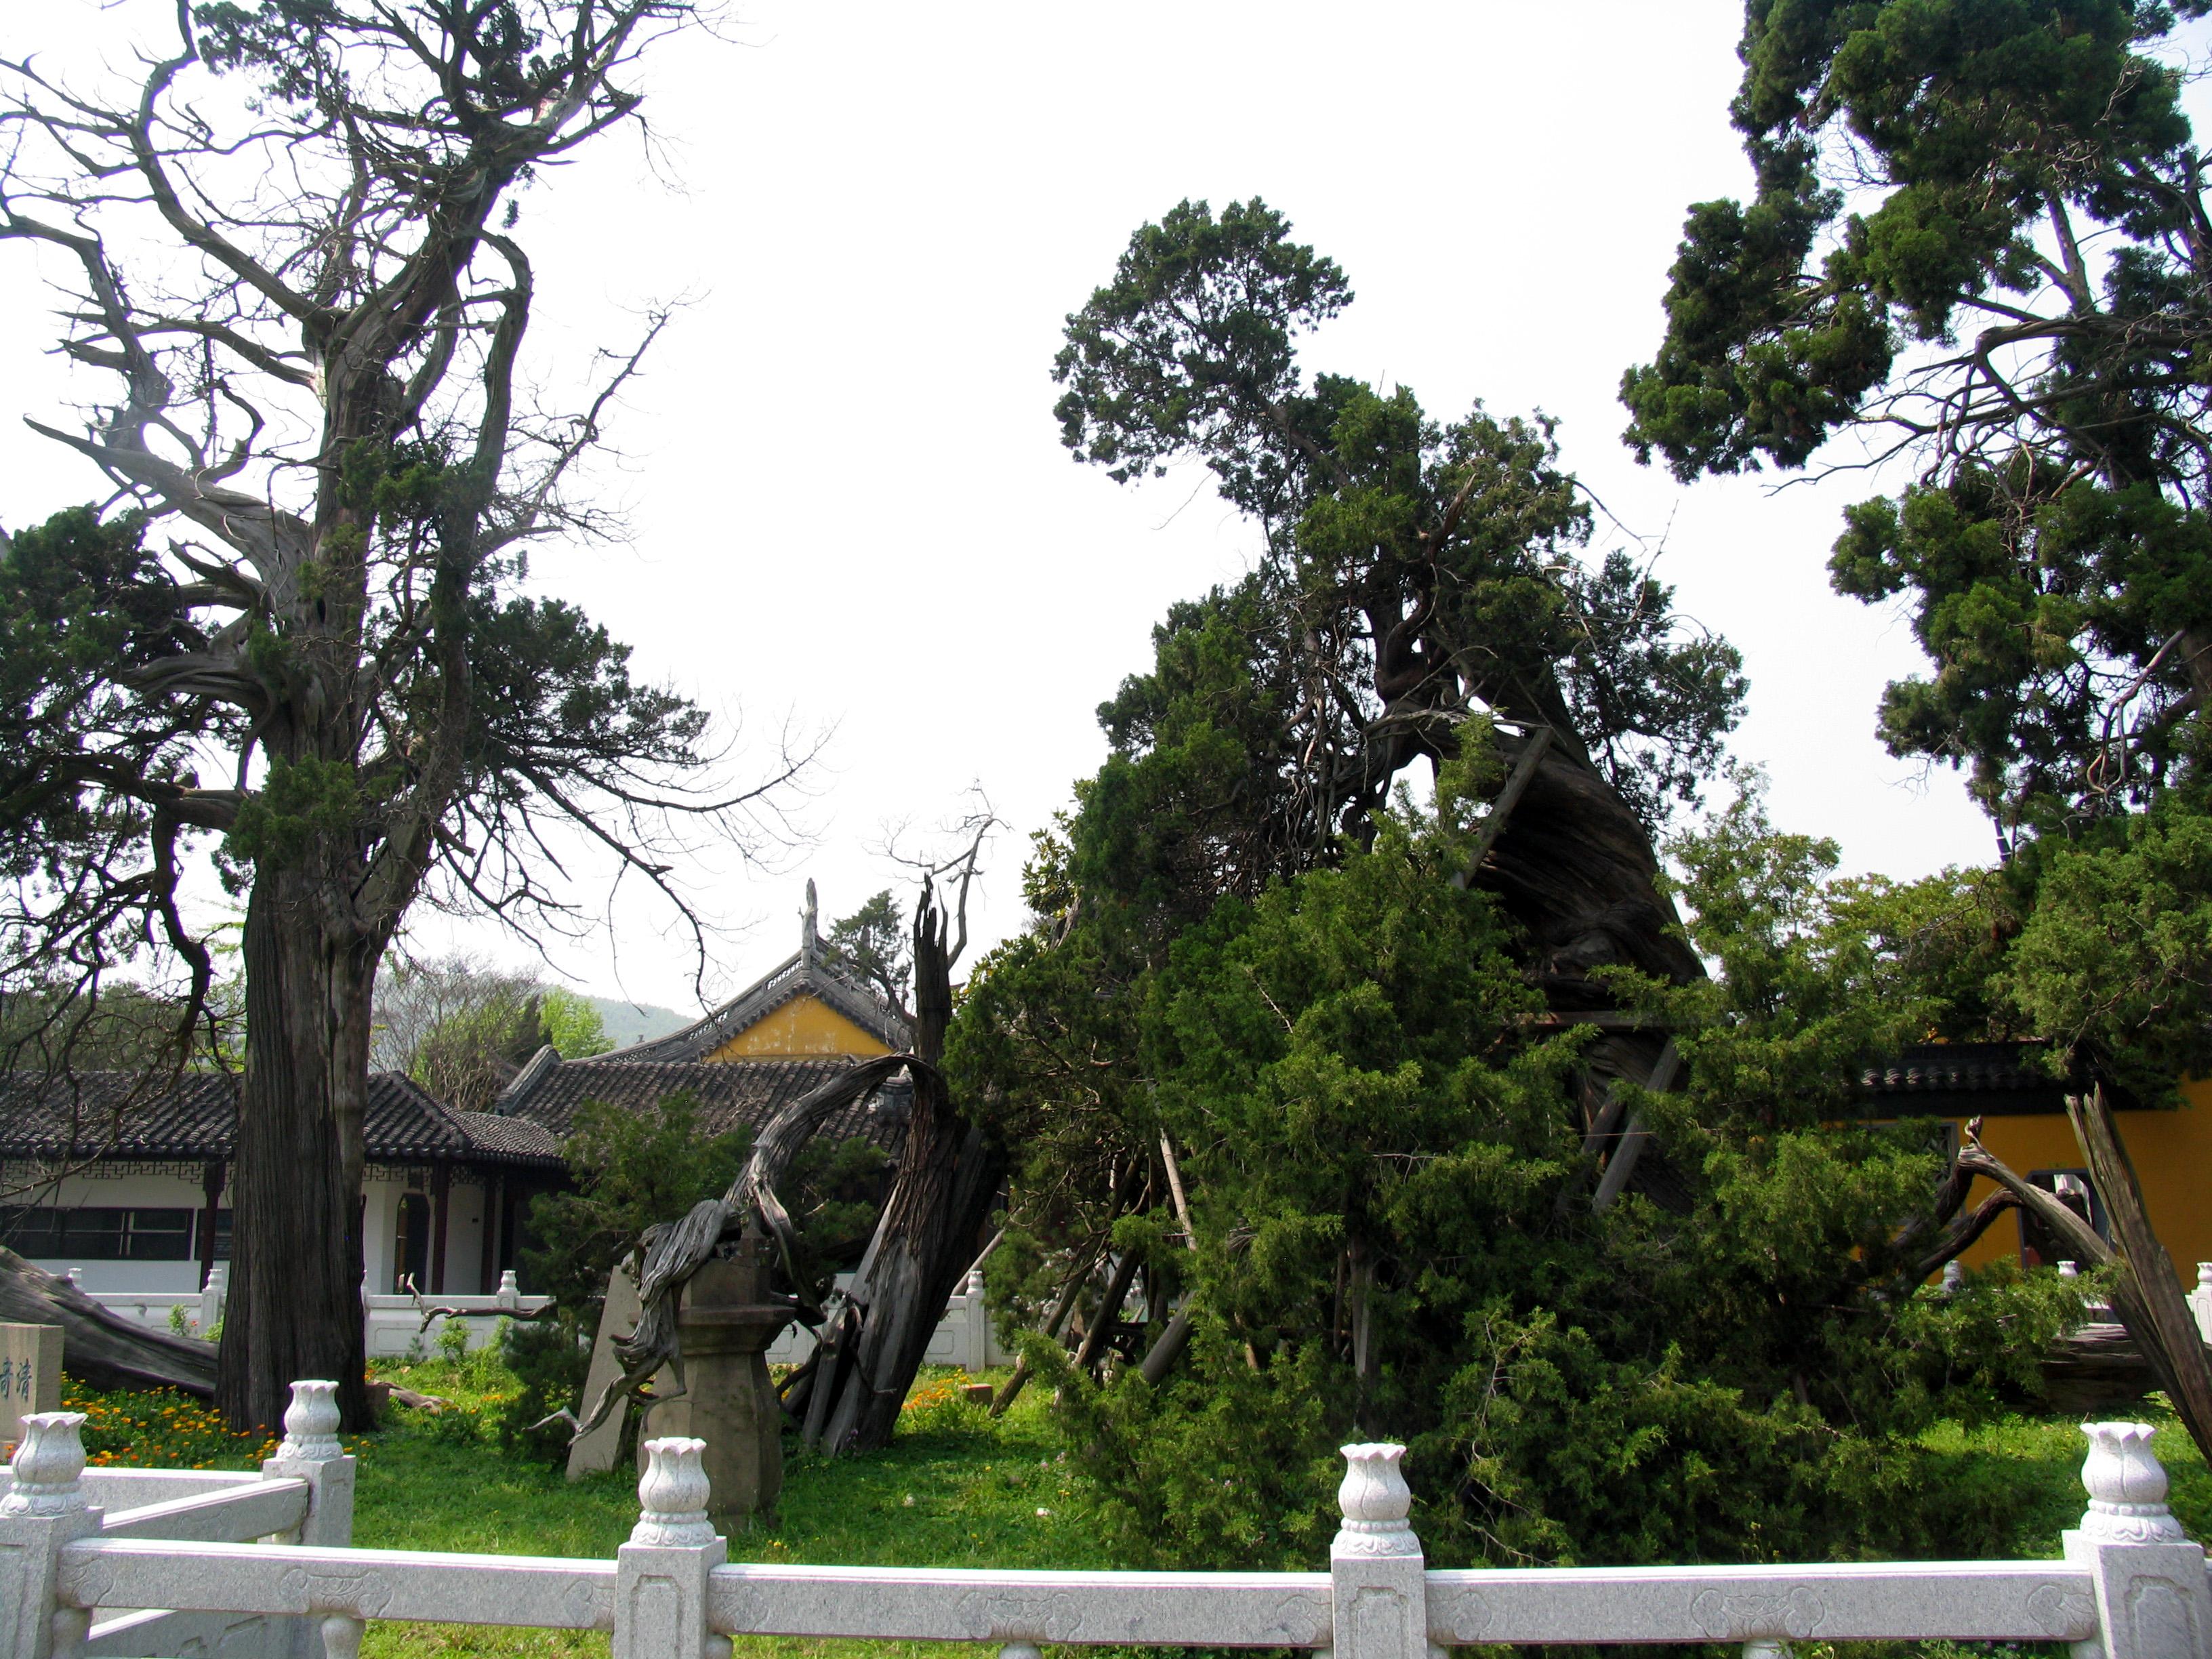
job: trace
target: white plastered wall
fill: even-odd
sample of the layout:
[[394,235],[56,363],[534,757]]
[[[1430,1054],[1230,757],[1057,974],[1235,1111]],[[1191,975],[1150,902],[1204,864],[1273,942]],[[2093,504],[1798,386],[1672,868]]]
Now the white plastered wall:
[[[183,1208],[198,1217],[204,1206],[204,1178],[196,1165],[125,1165],[92,1169],[64,1177],[58,1185],[36,1184],[40,1174],[33,1166],[11,1163],[0,1177],[0,1189],[8,1192],[7,1204],[73,1208]],[[87,1291],[189,1292],[200,1289],[197,1236],[191,1257],[181,1261],[84,1260],[63,1257],[32,1257],[36,1265],[55,1274],[77,1269],[80,1285]]]
[[[204,1178],[197,1165],[128,1165],[93,1169],[64,1177],[58,1187],[37,1184],[38,1170],[17,1163],[0,1172],[0,1190],[9,1193],[5,1203],[64,1207],[184,1208],[198,1218],[204,1206]],[[371,1164],[365,1173],[363,1224],[364,1291],[385,1295],[393,1287],[398,1212],[403,1194],[418,1189],[428,1201],[434,1181],[429,1169]],[[94,1292],[192,1292],[201,1288],[197,1237],[189,1260],[164,1261],[29,1258],[46,1271],[64,1275],[75,1267],[82,1288]],[[477,1177],[456,1170],[449,1194],[446,1290],[452,1296],[478,1293],[488,1188]],[[221,1207],[230,1208],[231,1194],[225,1190]]]
[[[419,1193],[428,1208],[427,1224],[434,1224],[434,1175],[428,1167],[371,1165],[366,1172],[363,1250],[365,1291],[374,1296],[392,1293],[395,1286],[399,1208],[405,1194]],[[471,1295],[492,1287],[480,1285],[483,1228],[488,1209],[488,1188],[481,1177],[456,1169],[449,1189],[444,1292],[449,1295]],[[428,1296],[431,1285],[427,1282],[418,1287]]]

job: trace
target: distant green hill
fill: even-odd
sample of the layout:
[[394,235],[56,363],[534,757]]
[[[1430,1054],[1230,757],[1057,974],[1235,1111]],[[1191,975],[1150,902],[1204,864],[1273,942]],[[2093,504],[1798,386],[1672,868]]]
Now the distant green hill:
[[690,1023],[696,1016],[688,1016],[661,1006],[598,996],[586,996],[585,1000],[599,1012],[606,1037],[613,1047],[619,1048],[668,1034]]

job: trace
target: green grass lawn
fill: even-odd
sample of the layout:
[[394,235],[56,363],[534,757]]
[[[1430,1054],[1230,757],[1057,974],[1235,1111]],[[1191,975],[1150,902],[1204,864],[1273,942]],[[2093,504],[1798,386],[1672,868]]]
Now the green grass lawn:
[[[732,1560],[855,1565],[1089,1568],[1110,1566],[1082,1522],[1083,1499],[1043,1419],[1044,1393],[1031,1389],[998,1422],[958,1396],[961,1372],[924,1371],[891,1447],[866,1457],[829,1459],[789,1449],[779,1515],[729,1539]],[[635,1470],[625,1468],[572,1484],[546,1465],[508,1458],[465,1433],[467,1412],[498,1379],[477,1367],[431,1363],[384,1372],[410,1388],[455,1400],[462,1414],[433,1424],[411,1413],[361,1445],[355,1539],[362,1547],[611,1558],[638,1518]],[[445,1659],[445,1656],[599,1656],[609,1649],[603,1633],[372,1624],[363,1659]],[[939,1654],[939,1645],[751,1638],[738,1642],[739,1651],[760,1656]]]
[[[1086,1520],[1086,1492],[1060,1456],[1042,1390],[1031,1389],[1006,1418],[994,1421],[958,1396],[959,1372],[930,1372],[921,1378],[891,1447],[868,1456],[833,1460],[792,1453],[778,1516],[730,1539],[731,1559],[761,1562],[1072,1569],[1111,1567]],[[619,1470],[571,1485],[554,1468],[501,1455],[476,1418],[513,1383],[494,1364],[439,1361],[388,1368],[383,1375],[420,1391],[451,1398],[458,1409],[435,1419],[402,1408],[381,1431],[348,1443],[360,1458],[355,1540],[362,1547],[611,1558],[638,1514],[634,1471]],[[2081,1516],[2082,1437],[2072,1419],[2019,1417],[1971,1431],[1946,1425],[1929,1442],[2000,1507],[2018,1512],[2009,1554],[2056,1557],[2061,1532]],[[100,1462],[249,1468],[264,1451],[258,1437],[228,1437],[199,1408],[169,1395],[76,1395],[71,1407],[94,1410],[88,1449]],[[368,1659],[440,1659],[481,1655],[526,1659],[598,1659],[609,1643],[598,1633],[372,1624],[363,1651]],[[2172,1478],[2172,1504],[2191,1537],[2212,1539],[2212,1476],[2171,1415],[2153,1409],[2157,1452]],[[737,1644],[751,1659],[918,1659],[935,1646],[750,1638]],[[1816,1644],[1802,1644],[1800,1659],[1858,1659]]]

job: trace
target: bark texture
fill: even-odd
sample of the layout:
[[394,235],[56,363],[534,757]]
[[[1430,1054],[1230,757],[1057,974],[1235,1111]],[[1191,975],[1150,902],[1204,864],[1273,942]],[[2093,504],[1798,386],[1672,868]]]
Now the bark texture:
[[[1704,978],[1704,967],[1684,939],[1677,911],[1658,885],[1658,866],[1650,833],[1616,788],[1579,751],[1579,744],[1540,727],[1522,753],[1534,763],[1516,771],[1492,813],[1504,816],[1494,834],[1486,834],[1473,884],[1491,891],[1528,935],[1530,972],[1551,1009],[1565,1018],[1601,1015],[1614,1008],[1614,998],[1591,974],[1597,969],[1620,965],[1678,984]],[[1618,1081],[1663,1090],[1673,1072],[1663,1065],[1671,1046],[1664,1031],[1603,1028],[1584,1050],[1581,1106],[1589,1152],[1608,1159],[1634,1149],[1634,1164],[1620,1182],[1669,1209],[1680,1210],[1689,1201],[1686,1186],[1663,1154],[1607,1115]]]
[[907,1392],[948,1301],[965,1270],[1000,1183],[1004,1160],[981,1127],[967,1121],[951,1101],[938,1069],[951,1009],[951,963],[945,917],[926,892],[916,915],[915,942],[915,1054],[928,1065],[915,1070],[915,1103],[898,1171],[881,1218],[842,1308],[828,1322],[805,1399],[790,1403],[803,1413],[807,1440],[838,1452],[873,1449],[889,1443]]
[[[234,1253],[222,1334],[222,1379],[216,1402],[236,1428],[280,1424],[294,1379],[335,1380],[343,1427],[352,1432],[374,1427],[363,1351],[362,1218],[367,1056],[376,946],[330,943],[307,880],[265,871],[256,882],[248,906],[244,943],[248,999],[247,1048],[235,1166]],[[329,1249],[301,1252],[301,1239],[328,1240]]]
[[1597,967],[1629,966],[1661,979],[1686,982],[1704,977],[1703,968],[1680,933],[1677,913],[1656,884],[1658,870],[1649,833],[1616,789],[1565,742],[1545,744],[1533,775],[1516,801],[1498,804],[1510,815],[1492,842],[1474,883],[1496,893],[1504,909],[1528,932],[1534,975],[1552,1007],[1564,1011],[1609,1008],[1613,1000],[1589,975]]

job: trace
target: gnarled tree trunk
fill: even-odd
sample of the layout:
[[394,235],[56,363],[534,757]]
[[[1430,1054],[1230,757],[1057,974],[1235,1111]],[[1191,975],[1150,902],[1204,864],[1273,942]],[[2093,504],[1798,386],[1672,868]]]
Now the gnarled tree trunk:
[[[1531,970],[1551,1009],[1562,1018],[1602,1018],[1615,1000],[1591,971],[1621,965],[1679,984],[1703,978],[1705,970],[1683,936],[1675,907],[1657,885],[1658,865],[1649,832],[1618,791],[1567,741],[1532,738],[1534,763],[1494,809],[1505,815],[1492,837],[1472,884],[1495,893],[1504,910],[1526,930],[1532,952]],[[1650,1085],[1668,1042],[1665,1032],[1604,1025],[1583,1053],[1584,1127],[1595,1135],[1592,1151],[1626,1151],[1631,1125],[1608,1121],[1603,1109],[1614,1081]],[[1671,1165],[1646,1151],[1627,1177],[1628,1184],[1664,1206],[1676,1206],[1687,1196]]]
[[[307,1377],[337,1381],[342,1425],[355,1431],[374,1426],[364,1378],[362,1212],[367,1061],[376,945],[330,944],[310,878],[266,867],[256,876],[243,935],[247,988],[247,1049],[237,1140],[233,1258],[223,1328],[219,1406],[234,1429],[280,1424],[292,1381]],[[300,1239],[328,1240],[329,1249],[301,1252]]]
[[793,1398],[791,1408],[803,1413],[808,1440],[838,1452],[875,1448],[889,1443],[905,1397],[951,1294],[969,1262],[1003,1171],[1003,1157],[980,1126],[966,1121],[949,1097],[939,1071],[952,1000],[945,917],[925,887],[915,928],[915,1054],[931,1067],[915,1072],[915,1104],[893,1188],[842,1310],[823,1329],[822,1349],[804,1400]]

